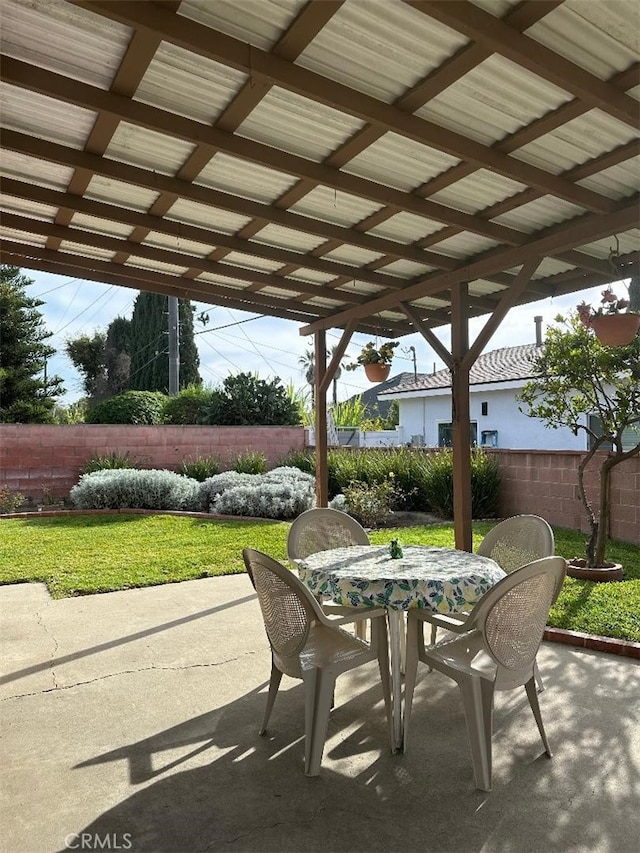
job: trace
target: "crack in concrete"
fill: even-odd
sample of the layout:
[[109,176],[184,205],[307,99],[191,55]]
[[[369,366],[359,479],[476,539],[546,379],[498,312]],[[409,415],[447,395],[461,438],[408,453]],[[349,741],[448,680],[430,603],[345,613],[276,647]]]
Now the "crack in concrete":
[[229,845],[233,844],[240,840],[248,838],[264,830],[272,829],[279,826],[283,826],[294,825],[298,826],[303,825],[312,826],[318,817],[326,808],[326,804],[329,798],[329,796],[319,803],[311,816],[305,820],[301,820],[297,817],[291,820],[280,820],[255,826],[247,831],[221,842],[217,840],[211,842],[206,846],[205,850],[209,850],[215,845],[222,843]]
[[53,643],[54,647],[50,657],[51,663],[50,672],[54,687],[53,689],[57,689],[59,685],[58,686],[55,670],[53,665],[59,649],[59,643],[56,637],[49,629],[45,623],[44,619],[44,615],[45,614],[38,610],[35,613],[37,625],[42,628],[44,632]]
[[54,682],[54,687],[0,698],[0,702],[5,702],[10,700],[19,699],[72,689],[72,688],[85,686],[114,677],[131,674],[152,671],[176,671],[203,668],[216,667],[235,662],[241,658],[238,657],[218,662],[170,666],[159,666],[153,665],[115,672],[102,675],[94,678],[76,682],[66,685],[60,685]]

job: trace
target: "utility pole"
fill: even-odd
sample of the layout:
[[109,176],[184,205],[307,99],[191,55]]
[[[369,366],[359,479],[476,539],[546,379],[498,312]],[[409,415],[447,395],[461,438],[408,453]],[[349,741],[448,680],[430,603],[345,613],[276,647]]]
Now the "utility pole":
[[179,391],[179,310],[178,297],[168,296],[168,304],[169,370],[169,395],[176,396]]

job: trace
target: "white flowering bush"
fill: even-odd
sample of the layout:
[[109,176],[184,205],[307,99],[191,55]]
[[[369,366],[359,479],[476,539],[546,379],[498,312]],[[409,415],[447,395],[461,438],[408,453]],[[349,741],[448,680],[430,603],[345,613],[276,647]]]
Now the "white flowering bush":
[[77,485],[71,489],[70,498],[76,509],[129,509],[133,508],[165,510],[194,510],[197,506],[199,482],[167,470],[109,469],[105,469],[82,475]]
[[251,483],[256,475],[254,475],[232,471],[226,471],[208,478],[201,483],[199,487],[197,503],[200,510],[206,512],[214,511],[212,508],[219,496],[229,489]]
[[227,514],[267,518],[286,519],[294,518],[305,510],[315,506],[315,479],[310,475],[293,468],[276,468],[262,475],[246,475],[243,482],[226,489],[217,495],[211,505],[211,511],[222,514]]

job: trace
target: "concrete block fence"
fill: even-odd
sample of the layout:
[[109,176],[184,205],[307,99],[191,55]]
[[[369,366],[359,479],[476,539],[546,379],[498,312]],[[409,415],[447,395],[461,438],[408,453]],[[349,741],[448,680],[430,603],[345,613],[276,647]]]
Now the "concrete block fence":
[[80,471],[89,459],[98,455],[103,456],[113,452],[126,453],[143,467],[175,470],[184,459],[213,455],[220,459],[224,471],[239,454],[249,451],[263,452],[272,467],[291,451],[304,448],[304,432],[303,427],[179,426],[97,425],[22,425],[0,424],[0,486],[7,486],[12,492],[19,492],[38,504],[46,494],[63,499],[78,480]]
[[[499,457],[502,480],[500,515],[505,516],[524,513],[538,514],[556,525],[587,532],[588,524],[578,493],[578,466],[584,454],[579,452],[506,450],[490,451]],[[610,508],[611,537],[640,545],[640,457],[636,456],[626,460],[611,471]],[[602,453],[598,453],[587,468],[585,476],[585,489],[597,515],[599,494],[599,470]]]
[[[63,499],[77,481],[80,470],[92,456],[126,452],[145,467],[175,470],[185,458],[216,455],[226,468],[238,454],[250,451],[263,451],[272,467],[291,451],[304,449],[305,443],[304,427],[246,427],[79,425],[48,426],[0,424],[0,485],[21,493],[35,502],[42,502],[43,492]],[[583,454],[573,451],[497,450],[486,451],[498,456],[502,479],[500,513],[502,517],[522,513],[539,514],[553,524],[587,532],[588,526],[578,495],[577,467]],[[611,529],[613,537],[640,545],[640,457],[634,457],[613,468],[611,494]],[[587,487],[596,502],[599,488],[596,462],[588,470]],[[414,452],[434,452],[430,449],[414,449]],[[364,448],[352,452],[368,452]]]

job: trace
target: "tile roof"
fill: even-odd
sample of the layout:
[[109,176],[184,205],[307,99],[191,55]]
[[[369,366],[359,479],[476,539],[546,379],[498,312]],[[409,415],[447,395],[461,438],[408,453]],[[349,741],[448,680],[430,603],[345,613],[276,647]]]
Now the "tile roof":
[[[526,344],[517,346],[500,348],[481,355],[470,370],[470,386],[481,384],[529,380],[534,375],[533,361],[537,348],[536,344]],[[418,374],[417,379],[411,374],[403,374],[406,379],[393,387],[380,392],[381,394],[394,393],[403,393],[450,388],[452,384],[450,370],[446,368],[431,374]]]

